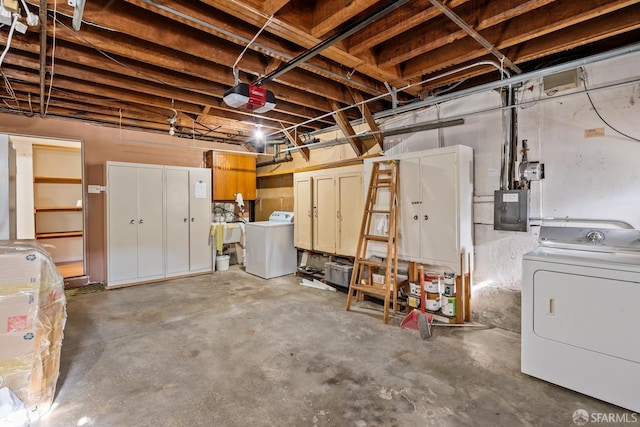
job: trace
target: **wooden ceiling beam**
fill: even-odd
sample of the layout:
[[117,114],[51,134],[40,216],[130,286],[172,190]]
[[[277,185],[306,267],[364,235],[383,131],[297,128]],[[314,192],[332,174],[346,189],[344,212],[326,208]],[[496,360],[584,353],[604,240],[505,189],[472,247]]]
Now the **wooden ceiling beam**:
[[487,40],[463,19],[445,5],[439,0],[430,0],[433,5],[440,10],[448,18],[454,22],[468,34],[472,38],[491,53],[493,55],[503,64],[514,72],[522,75],[522,70],[503,53],[497,49],[494,45]]
[[[147,50],[150,54],[157,54],[159,47],[177,49],[183,54],[191,55],[209,62],[209,66],[218,65],[215,74],[210,71],[206,75],[214,74],[216,80],[225,75],[229,82],[229,87],[233,86],[233,77],[230,65],[234,63],[242,49],[236,44],[216,38],[212,42],[203,36],[202,32],[182,25],[178,28],[173,20],[154,14],[153,19],[147,14],[141,14],[138,7],[125,3],[118,3],[117,8],[111,2],[105,3],[98,0],[86,3],[83,16],[88,21],[117,33],[101,30],[107,38],[112,38],[121,32],[120,40],[129,39],[136,48],[128,51],[121,46],[117,46],[120,55],[127,56],[127,52]],[[276,81],[288,88],[282,87],[282,93],[292,88],[334,99],[340,102],[349,102],[343,85],[300,69],[295,69]],[[265,66],[262,54],[248,50],[238,65],[239,69],[256,77],[264,72]],[[173,63],[184,56],[173,53],[164,58],[167,62],[163,67],[171,69]],[[271,82],[264,86],[273,91],[278,98],[279,88]],[[116,44],[112,40],[108,43],[112,46],[108,51]],[[75,43],[83,44],[76,39]],[[67,35],[67,40],[72,41]]]
[[[310,34],[306,28],[300,25],[299,11],[292,11],[287,13],[278,14],[265,30],[270,33],[296,44],[305,49],[311,49],[323,40]],[[399,79],[399,75],[392,73],[396,70],[381,70],[377,65],[363,61],[363,59],[349,53],[338,45],[334,45],[322,51],[321,56],[336,62],[351,70],[356,69],[360,73],[381,82]],[[261,28],[269,17],[260,10],[247,7],[238,7],[237,0],[202,0],[206,3],[226,13],[236,16],[257,27]],[[385,92],[384,85],[379,85],[379,93]],[[354,80],[359,76],[353,76]]]
[[433,21],[433,26],[415,33],[410,39],[400,36],[399,38],[405,40],[394,40],[393,46],[384,45],[381,52],[378,57],[378,65],[383,68],[392,67],[410,60],[426,52],[430,52],[439,48],[446,48],[456,41],[467,37],[467,33],[453,22],[445,17],[440,17]]
[[[123,84],[124,88],[134,85],[136,81],[146,81],[150,84],[157,85],[159,80],[167,83],[167,85],[159,85],[158,89],[150,93],[166,96],[171,100],[191,93],[203,95],[214,93],[216,98],[208,98],[214,105],[223,108],[224,106],[220,98],[226,88],[213,82],[201,79],[189,78],[177,73],[171,73],[166,70],[148,66],[143,63],[135,63],[127,64],[127,60],[119,59],[119,65],[91,51],[72,47],[59,41],[56,50],[56,58],[60,61],[69,61],[68,64],[76,64],[63,69],[70,70],[81,64],[90,67],[100,67],[97,73],[104,75],[106,80],[112,76],[129,77],[133,79],[130,84],[124,84],[121,79],[110,85]],[[322,106],[325,110],[309,109],[304,106],[294,104],[280,98],[276,109],[281,113],[307,120],[323,114],[326,110],[326,106]],[[24,40],[16,38],[13,42],[13,48],[28,51],[33,51],[34,45]],[[278,117],[278,113],[269,113],[271,117],[294,124],[284,116]],[[312,96],[305,93],[304,97],[308,98],[316,107],[321,107],[319,99],[311,100]],[[191,98],[192,101],[205,103],[206,99],[198,101]],[[328,119],[319,123],[332,123]],[[0,42],[4,39],[0,33]],[[61,69],[57,69],[55,73],[60,73]]]
[[299,148],[298,150],[307,163],[310,159],[310,149],[304,146],[304,142],[301,140],[297,134],[293,135],[289,130],[283,128],[281,131],[288,140],[294,145]]
[[[637,0],[591,0],[587,2],[559,2],[551,4],[497,26],[481,31],[481,35],[499,49],[504,49],[560,30],[618,10],[637,2]],[[463,63],[485,55],[488,51],[469,37],[452,44],[421,55],[406,63],[403,69],[403,78],[408,79],[417,77],[437,71],[452,65]]]
[[290,0],[265,0],[263,6],[263,11],[269,15],[273,15],[275,14],[290,2]]
[[[228,16],[223,13],[211,13],[213,9],[204,2],[185,2],[172,4],[171,8],[180,14],[173,13],[153,6],[141,0],[124,0],[129,3],[157,14],[157,18],[163,17],[192,27],[234,44],[230,46],[220,45],[220,49],[229,50],[233,59],[227,58],[229,62],[221,61],[220,64],[229,66],[234,63],[238,55],[266,22],[267,17],[255,28],[253,23],[233,18],[234,14],[242,13],[243,9],[237,1],[231,11],[224,11]],[[297,56],[302,50],[294,43],[283,43],[282,38],[271,34],[269,30],[273,24],[273,21],[260,35],[243,57],[242,61],[238,64],[238,68],[247,67],[245,71],[253,73],[254,79],[261,75],[267,74],[266,68],[270,63],[263,60],[264,55],[285,62]],[[296,81],[294,73],[304,70],[317,75],[319,79],[326,78],[333,84],[349,85],[375,95],[384,88],[377,80],[357,75],[352,82],[332,75],[328,71],[336,67],[334,62],[318,56],[300,65],[298,70],[293,70],[293,78],[288,74],[276,80],[281,83],[287,85]],[[202,21],[209,25],[204,25],[182,18],[180,15],[196,17],[198,22]],[[256,8],[256,13],[261,16],[265,14]],[[307,75],[307,81],[311,81]],[[201,40],[200,45],[205,41]]]
[[[415,0],[406,4],[405,7],[398,9],[382,19],[384,31],[381,31],[379,26],[371,26],[366,28],[347,39],[349,53],[356,55],[360,55],[369,49],[395,37],[403,33],[412,32],[412,29],[440,15],[440,11],[433,7],[428,0]],[[450,8],[456,7],[470,0],[453,0],[448,3]]]
[[[131,117],[123,116],[121,122],[118,117],[108,114],[103,114],[99,112],[87,111],[82,112],[72,107],[71,108],[57,105],[49,105],[47,109],[47,116],[63,117],[69,119],[86,121],[96,123],[110,127],[119,127],[134,128],[140,130],[161,133],[167,132],[167,127],[151,121],[147,121],[142,117]],[[41,106],[38,102],[31,102],[34,110]],[[26,104],[26,100],[22,100],[23,104]]]
[[[177,100],[172,107],[170,100],[143,92],[137,92],[119,87],[113,87],[105,85],[101,85],[92,80],[82,81],[69,77],[57,73],[54,82],[54,89],[60,89],[80,92],[108,99],[118,99],[136,103],[143,105],[150,105],[165,109],[169,113],[173,109],[188,112],[197,113],[201,111],[201,107],[195,104]],[[37,84],[38,80],[33,71],[27,71],[20,69],[3,66],[3,69],[10,81],[16,80],[30,83]],[[12,65],[16,64],[15,55],[10,58],[5,58],[5,65]]]
[[517,47],[513,53],[515,60],[521,63],[537,59],[565,51],[590,43],[596,42],[623,33],[640,29],[640,3],[594,19],[559,32],[555,32],[536,39],[534,43],[526,43],[521,47]]
[[[384,139],[381,132],[379,127],[371,111],[368,107],[363,98],[359,92],[353,91],[352,96],[356,104],[363,103],[358,107],[369,128],[372,133],[374,140],[382,151],[384,148],[383,143]],[[368,152],[372,147],[367,147]]]
[[[87,109],[104,114],[111,112],[112,114],[133,117],[140,117],[144,116],[149,121],[163,121],[167,119],[168,115],[166,109],[158,108],[152,106],[111,100],[96,96],[90,96],[69,90],[62,91],[54,89],[51,93],[50,103],[57,105],[64,105],[70,109],[76,108],[80,114]],[[33,93],[37,93],[37,88],[28,83],[12,82],[12,88],[17,92],[21,92],[25,94]],[[32,102],[40,104],[39,97],[32,96]]]
[[337,102],[329,100],[329,104],[334,112],[332,115],[335,120],[337,125],[347,138],[357,158],[360,157],[366,152],[366,148],[362,141],[355,134],[355,132],[344,112],[345,111],[339,111],[341,108]]
[[[379,46],[380,52],[377,64],[382,67],[387,67],[399,64],[419,55],[450,44],[467,36],[467,33],[445,16],[438,15],[438,17],[416,28],[411,33],[412,37],[408,40],[405,33],[397,38],[390,39]],[[532,11],[551,2],[553,0],[503,0],[496,2],[490,2],[482,9],[478,8],[474,2],[465,3],[456,9],[455,13],[477,31],[483,30]]]
[[[49,101],[49,108],[54,107],[68,110],[74,117],[82,117],[89,113],[93,113],[108,116],[119,117],[119,108],[106,107],[100,104],[84,102],[72,101],[65,97],[53,93]],[[159,123],[158,118],[166,118],[166,115],[137,111],[133,108],[122,109],[122,118],[129,120],[137,120],[156,123]],[[32,92],[31,88],[27,88],[20,85],[14,85],[14,89],[23,106],[29,104],[29,98],[28,94]],[[43,108],[47,102],[46,99],[42,102],[38,96],[32,96],[30,102],[34,105],[39,105]],[[168,128],[168,124],[164,127]],[[25,93],[23,89],[27,90]]]
[[[269,129],[291,128],[304,120],[307,124],[296,129],[301,134],[342,122],[341,128],[361,153],[379,143],[372,136],[355,134],[346,125],[361,115],[370,126],[374,126],[373,113],[390,108],[390,98],[382,98],[366,105],[370,111],[350,109],[337,113],[328,106],[350,105],[355,100],[386,93],[385,83],[397,88],[487,58],[487,47],[496,49],[515,62],[537,61],[587,43],[575,53],[589,54],[630,41],[638,34],[640,0],[591,0],[587,2],[542,0],[443,0],[484,43],[484,47],[463,33],[433,7],[430,0],[413,0],[372,24],[264,86],[276,95],[276,108],[263,116],[227,107],[220,98],[235,82],[230,66],[260,28],[269,23],[239,62],[240,81],[250,82],[322,41],[353,19],[358,19],[389,0],[204,0],[196,3],[177,0],[93,0],[86,5],[82,32],[69,30],[72,8],[63,3],[58,5],[53,88],[50,97],[43,96],[43,73],[51,68],[52,15],[46,15],[47,7],[53,8],[53,0],[26,0],[40,9],[47,22],[38,32],[32,28],[25,34],[17,34],[2,66],[16,94],[2,96],[12,107],[16,101],[27,116],[38,107],[74,118],[111,116],[110,122],[126,121],[127,126],[147,126],[166,132],[173,107],[178,111],[178,126],[190,133],[195,123],[208,135],[219,135],[237,142],[247,141],[248,129],[259,121]],[[480,66],[400,92],[400,103],[424,91],[447,91],[450,82],[461,82],[460,89],[498,78],[496,69]],[[311,122],[327,111],[335,115]],[[0,32],[0,44],[6,44],[6,32]]]
[[316,3],[313,19],[314,25],[310,30],[311,35],[318,38],[322,38],[342,24],[378,2],[374,0],[352,0],[348,1],[340,0],[323,0]]
[[[117,85],[117,79],[100,77],[97,73],[88,73],[94,77],[90,80],[85,76],[83,81],[79,81],[80,76],[73,70],[66,70],[62,64],[58,63],[57,67],[58,71],[54,80],[54,87],[65,90],[78,91],[95,95],[101,97],[119,99],[143,105],[150,105],[167,110],[167,118],[173,109],[198,115],[202,113],[203,108],[199,105],[178,99],[173,101],[169,98],[153,95],[154,92],[143,84],[129,85],[126,90],[122,84]],[[252,121],[253,114],[229,109],[217,113],[223,116],[240,122],[247,121]],[[29,82],[34,80],[33,73],[15,69],[5,69],[7,76],[11,79],[16,79]],[[261,122],[275,128],[280,128],[280,122],[271,118],[259,116]],[[15,64],[16,59],[14,54],[11,58],[6,58],[6,64]],[[70,71],[74,77],[64,75],[63,71]],[[306,129],[315,129],[310,125],[306,125]],[[24,60],[18,65],[24,66]]]
[[129,128],[134,127],[147,130],[154,130],[158,132],[166,133],[168,130],[168,126],[162,126],[158,123],[145,121],[139,118],[129,118],[125,117],[120,121],[118,118],[111,115],[102,114],[91,112],[87,112],[81,116],[77,115],[77,110],[73,109],[69,109],[57,106],[50,106],[48,110],[48,116],[74,117],[76,119],[84,120],[94,122],[99,122],[102,124],[108,124],[114,127],[118,127],[120,126]]

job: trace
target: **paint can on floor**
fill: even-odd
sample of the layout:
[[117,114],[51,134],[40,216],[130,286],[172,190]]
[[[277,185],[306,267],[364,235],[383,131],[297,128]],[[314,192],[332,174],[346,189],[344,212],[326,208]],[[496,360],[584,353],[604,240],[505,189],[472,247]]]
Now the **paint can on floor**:
[[455,283],[453,284],[445,284],[443,290],[443,295],[448,296],[446,297],[451,297],[455,296],[456,292],[456,287]]
[[413,295],[409,295],[407,298],[407,303],[410,307],[415,308],[419,308],[420,304],[420,297]]
[[455,273],[451,273],[445,272],[443,276],[445,285],[450,284],[454,284],[455,282]]
[[[411,282],[409,283],[410,287],[409,293],[416,295],[419,295],[420,293],[420,285],[417,283]],[[380,281],[384,282],[384,278]]]
[[426,295],[425,305],[425,309],[431,311],[437,311],[440,309],[441,305],[440,295],[441,294],[428,292]]
[[454,297],[444,296],[444,294],[441,298],[441,313],[446,316],[450,316],[451,317],[456,316],[456,298]]
[[229,263],[230,257],[231,256],[227,255],[216,256],[216,270],[219,271],[225,271],[229,269]]
[[435,293],[439,294],[441,292],[440,287],[440,280],[439,276],[435,275],[426,275],[425,278],[425,291],[431,293]]

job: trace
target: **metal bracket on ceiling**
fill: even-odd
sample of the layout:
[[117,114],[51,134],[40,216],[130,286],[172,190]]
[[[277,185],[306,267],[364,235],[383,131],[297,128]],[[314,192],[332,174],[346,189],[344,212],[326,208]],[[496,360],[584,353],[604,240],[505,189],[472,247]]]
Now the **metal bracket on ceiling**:
[[74,30],[79,31],[80,29],[85,3],[86,0],[67,0],[68,5],[74,8],[73,20],[72,21],[72,26]]
[[393,109],[397,108],[398,102],[397,93],[397,89],[393,87],[390,86],[388,82],[385,81],[384,84],[387,89],[392,100],[392,109]]
[[468,24],[459,16],[443,3],[439,0],[429,0],[432,5],[446,16],[466,32],[471,37],[488,50],[492,54],[501,61],[501,64],[505,64],[518,74],[522,74],[522,70],[514,63],[510,60],[492,44],[477,31]]

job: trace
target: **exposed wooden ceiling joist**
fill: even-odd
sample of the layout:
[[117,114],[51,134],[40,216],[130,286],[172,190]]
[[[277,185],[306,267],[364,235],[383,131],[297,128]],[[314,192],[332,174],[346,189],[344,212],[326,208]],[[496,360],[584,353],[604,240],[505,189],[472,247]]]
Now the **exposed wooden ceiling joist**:
[[[637,42],[640,25],[640,0],[449,0],[442,3],[469,25],[466,32],[427,0],[412,0],[264,85],[276,96],[276,109],[261,115],[226,105],[222,99],[224,92],[235,84],[232,66],[247,47],[238,65],[240,81],[251,83],[375,11],[394,3],[388,0],[317,1],[299,0],[209,0],[186,2],[175,0],[92,0],[87,2],[80,31],[71,30],[72,7],[57,1],[54,23],[54,0],[28,0],[29,4],[39,8],[43,25],[29,28],[26,34],[15,34],[1,68],[9,83],[0,110],[29,116],[50,115],[157,132],[167,132],[168,116],[178,111],[177,135],[246,144],[256,123],[276,133],[288,128],[299,139],[304,133],[334,126],[334,118],[349,133],[350,121],[363,118],[369,123],[374,114],[393,107],[386,85],[397,88],[428,79],[428,83],[397,93],[402,104],[416,99],[425,94],[451,90],[451,84],[463,81],[466,87],[500,77],[493,67],[476,67],[439,79],[442,72],[487,59],[488,50],[467,34],[475,32],[520,67],[536,67],[561,53],[586,55]],[[379,97],[376,101],[332,115],[336,107]],[[7,44],[8,27],[0,28],[0,44]],[[358,151],[367,150],[367,144],[353,140]],[[251,46],[247,44],[264,27]]]

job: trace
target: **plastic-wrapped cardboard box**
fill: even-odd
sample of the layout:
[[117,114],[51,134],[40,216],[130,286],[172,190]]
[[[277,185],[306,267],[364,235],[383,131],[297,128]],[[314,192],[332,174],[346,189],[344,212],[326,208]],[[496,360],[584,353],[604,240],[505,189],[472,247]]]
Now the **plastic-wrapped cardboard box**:
[[29,411],[32,422],[48,411],[52,404],[59,372],[60,354],[64,327],[66,320],[66,302],[64,294],[64,282],[48,253],[36,241],[0,241],[0,387],[8,387],[22,400]]

